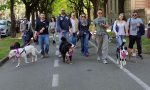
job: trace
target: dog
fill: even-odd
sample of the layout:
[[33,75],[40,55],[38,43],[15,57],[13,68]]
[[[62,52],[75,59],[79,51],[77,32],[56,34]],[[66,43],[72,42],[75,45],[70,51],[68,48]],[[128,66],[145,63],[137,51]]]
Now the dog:
[[135,49],[130,49],[128,48],[129,55],[128,56],[130,61],[131,57],[137,57],[137,53],[138,53],[137,49],[133,48]]
[[124,39],[123,38],[123,43],[122,44],[117,50],[117,64],[120,64],[120,68],[121,68],[126,65],[126,61],[128,54],[127,47],[125,45],[126,40]]
[[27,45],[29,46],[25,46],[24,48],[21,48],[10,50],[9,55],[8,54],[9,59],[13,59],[11,58],[16,57],[18,59],[18,63],[16,67],[19,67],[21,62],[21,58],[23,58],[25,61],[25,63],[29,63],[27,59],[27,55],[31,54],[32,58],[32,62],[38,61],[37,60],[37,54],[41,53],[33,46],[31,45]]
[[67,41],[68,40],[64,37],[61,38],[61,43],[59,49],[60,52],[62,56],[64,64],[65,63],[70,63],[71,65],[72,61],[73,47],[73,45]]

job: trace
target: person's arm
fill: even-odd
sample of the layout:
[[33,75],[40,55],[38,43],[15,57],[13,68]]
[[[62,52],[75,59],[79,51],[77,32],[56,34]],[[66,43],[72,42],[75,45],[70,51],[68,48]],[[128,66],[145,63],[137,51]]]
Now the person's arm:
[[125,22],[125,35],[128,36],[129,36],[128,27],[128,25],[126,21]]
[[129,32],[131,27],[130,22],[131,24],[131,19],[130,17],[127,21],[126,25],[127,31],[126,29],[126,34],[127,32],[129,36]]
[[116,20],[113,25],[113,30],[116,35],[117,35],[116,27],[117,23],[117,20]]
[[57,23],[56,21],[57,27],[57,32],[60,32],[61,31],[60,22],[60,15],[57,19]]

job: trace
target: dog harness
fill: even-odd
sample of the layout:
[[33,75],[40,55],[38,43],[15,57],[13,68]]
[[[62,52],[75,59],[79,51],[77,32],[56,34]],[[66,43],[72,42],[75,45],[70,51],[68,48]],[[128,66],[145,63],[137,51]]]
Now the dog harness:
[[20,54],[18,49],[17,47],[16,52],[16,57],[19,58],[22,53],[25,52],[26,53],[25,49],[23,47],[23,50]]
[[126,57],[127,55],[125,51],[121,51],[120,49],[120,59],[126,59]]

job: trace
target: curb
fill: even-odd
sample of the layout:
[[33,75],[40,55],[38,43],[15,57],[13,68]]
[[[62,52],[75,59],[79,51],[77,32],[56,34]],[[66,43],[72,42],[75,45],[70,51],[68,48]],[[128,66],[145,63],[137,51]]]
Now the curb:
[[9,59],[10,58],[7,57],[3,58],[0,62],[0,66],[4,65]]

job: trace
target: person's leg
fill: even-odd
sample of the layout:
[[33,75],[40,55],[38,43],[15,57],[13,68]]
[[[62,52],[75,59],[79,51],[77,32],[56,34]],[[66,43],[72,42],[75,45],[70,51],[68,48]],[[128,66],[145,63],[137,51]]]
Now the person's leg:
[[84,44],[84,53],[87,57],[89,55],[88,48],[89,35],[88,32],[86,35],[85,33]]
[[44,35],[44,39],[45,49],[45,53],[48,54],[49,50],[50,41],[49,36],[50,35]]
[[108,42],[109,38],[108,40],[108,35],[104,35],[103,38],[102,51],[102,60],[106,60],[108,55]]
[[97,35],[95,39],[96,40],[97,50],[97,57],[98,55],[97,60],[101,60],[100,59],[102,55],[102,49],[103,37],[98,35]]
[[80,38],[81,44],[81,53],[85,54],[84,53],[84,35]]
[[43,35],[39,35],[38,41],[41,49],[41,53],[44,57],[44,42]]
[[142,54],[141,56],[142,51],[141,38],[142,37],[136,37],[136,41],[138,53],[138,56],[142,59],[143,59]]
[[129,49],[129,60],[132,54],[133,44],[134,46],[135,40],[135,36],[130,35],[129,38],[129,47],[128,45]]

